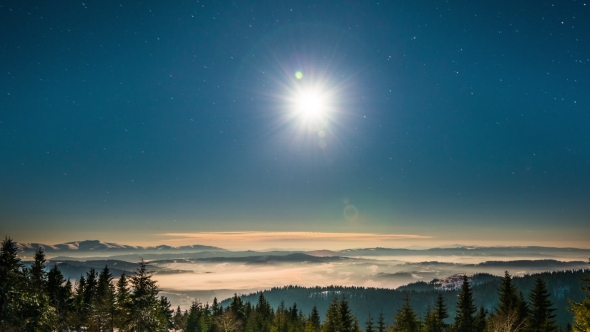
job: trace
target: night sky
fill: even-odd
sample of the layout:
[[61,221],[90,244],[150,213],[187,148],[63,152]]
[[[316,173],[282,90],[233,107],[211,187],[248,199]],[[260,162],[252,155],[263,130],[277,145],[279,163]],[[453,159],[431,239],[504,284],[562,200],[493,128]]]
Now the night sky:
[[[11,1],[0,3],[0,231],[18,241],[56,242],[89,239],[135,243],[165,242],[172,237],[161,234],[239,231],[276,232],[329,232],[420,235],[430,238],[415,241],[416,245],[451,243],[590,246],[590,2],[580,1],[304,1]],[[306,115],[299,106],[302,92],[323,100],[317,115]],[[393,247],[406,243],[390,241],[379,245]]]

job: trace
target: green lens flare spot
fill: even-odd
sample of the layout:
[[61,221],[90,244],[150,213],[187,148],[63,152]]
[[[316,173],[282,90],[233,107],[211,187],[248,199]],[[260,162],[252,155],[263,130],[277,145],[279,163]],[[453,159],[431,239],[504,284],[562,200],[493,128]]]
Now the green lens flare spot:
[[298,79],[302,79],[303,75],[304,74],[300,71],[298,71],[295,73],[295,77]]

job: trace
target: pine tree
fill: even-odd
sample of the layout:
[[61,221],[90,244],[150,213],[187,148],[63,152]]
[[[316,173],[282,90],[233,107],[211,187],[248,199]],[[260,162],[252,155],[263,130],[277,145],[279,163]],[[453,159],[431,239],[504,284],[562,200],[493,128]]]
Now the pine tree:
[[516,309],[518,319],[518,323],[525,327],[528,325],[529,311],[529,309],[527,301],[526,301],[523,293],[522,290],[518,290]]
[[261,292],[258,299],[258,302],[256,306],[256,310],[261,317],[262,319],[267,320],[271,319],[272,311],[270,304],[266,299],[263,294],[263,292]]
[[496,312],[499,315],[505,315],[516,309],[518,305],[518,300],[516,287],[512,285],[512,278],[508,272],[509,271],[505,271],[505,275],[502,280],[501,285],[498,291],[499,293],[499,303]]
[[23,310],[23,305],[25,301],[26,281],[24,277],[24,268],[17,254],[17,249],[16,245],[11,238],[6,237],[2,244],[0,251],[0,331],[14,331],[18,329],[22,322]]
[[353,332],[354,326],[354,318],[351,312],[349,307],[348,302],[344,296],[341,299],[339,306],[340,315],[340,332]]
[[403,305],[397,312],[394,318],[393,331],[398,332],[417,332],[419,329],[419,323],[416,315],[410,303],[409,295],[406,293]]
[[310,315],[310,319],[309,319],[311,323],[313,328],[317,331],[319,331],[321,322],[321,319],[316,305],[314,305],[312,309],[312,311]]
[[309,318],[309,316],[306,322],[304,327],[303,332],[318,332],[319,330],[314,327],[313,324]]
[[65,283],[66,281],[63,276],[63,275],[57,266],[58,265],[54,265],[50,270],[47,275],[47,293],[49,294],[51,301],[52,306],[58,306],[58,300],[60,296],[60,291]]
[[449,314],[447,310],[447,306],[444,299],[442,295],[443,294],[439,292],[436,296],[436,303],[434,309],[436,312],[436,318],[438,319],[437,326],[438,330],[436,330],[441,332],[446,330],[449,326],[446,322],[445,324],[445,319],[449,318]]
[[443,298],[442,293],[439,292],[437,295],[437,298],[435,306],[435,310],[437,314],[437,318],[438,318],[441,329],[442,330],[446,329],[448,325],[445,323],[445,319],[449,317],[446,305]]
[[73,311],[72,324],[76,330],[80,331],[87,323],[86,320],[84,302],[84,297],[86,285],[86,278],[82,275],[78,280],[75,287],[75,292],[73,302]]
[[326,318],[323,324],[322,329],[323,332],[340,332],[341,321],[340,316],[340,306],[337,297],[334,297],[331,302],[326,313]]
[[295,328],[297,332],[302,332],[304,331],[306,326],[307,320],[304,314],[303,315],[303,310],[299,310],[299,314],[295,325]]
[[[590,331],[590,293],[588,293],[584,299],[579,302],[571,302],[570,311],[574,314],[573,325],[572,327],[574,331],[579,332],[586,332]],[[581,289],[587,292],[590,292],[590,269],[586,269],[586,276],[580,279],[586,283]]]
[[368,318],[365,324],[365,332],[377,332],[374,330],[374,326],[373,319],[370,313],[369,312]]
[[96,299],[96,292],[98,283],[97,279],[98,275],[94,268],[90,268],[86,275],[86,281],[85,285],[83,299],[84,297],[84,303],[88,310],[93,306]]
[[298,315],[299,311],[298,311],[296,303],[294,303],[292,307],[289,309],[289,313],[291,322],[293,322],[297,321],[298,317]]
[[526,328],[526,324],[528,313],[527,304],[521,291],[518,290],[512,283],[512,278],[506,270],[505,275],[498,290],[499,300],[498,306],[490,316],[486,323],[490,328],[492,330],[499,330],[520,331]]
[[55,326],[58,331],[68,330],[70,317],[72,308],[72,285],[69,280],[65,280],[63,275],[56,265],[54,265],[47,274],[47,294],[49,298],[49,303],[55,310]]
[[26,300],[23,304],[24,308],[22,320],[25,322],[25,331],[52,331],[57,323],[55,315],[55,309],[50,306],[50,301],[47,292],[47,274],[45,270],[45,255],[42,247],[37,247],[35,252],[33,264],[26,275],[28,276],[28,285],[26,289]]
[[486,320],[488,312],[482,307],[480,307],[474,319],[474,327],[473,331],[476,332],[484,332],[486,328],[487,320]]
[[383,311],[380,311],[378,318],[377,325],[377,331],[380,332],[385,332],[386,328],[384,316]]
[[455,328],[456,332],[472,332],[474,325],[474,318],[473,316],[476,311],[476,309],[473,303],[473,300],[471,288],[469,284],[467,276],[463,276],[463,282],[460,293],[458,297],[457,305],[457,309],[455,319]]
[[[157,318],[159,322],[158,329],[162,331],[167,331],[170,329],[174,328],[174,320],[173,315],[174,311],[171,308],[171,304],[165,296],[161,296],[158,302],[157,311]],[[207,318],[207,322],[202,322],[202,331],[207,331],[208,320]],[[208,308],[204,309],[205,314],[208,313]]]
[[215,316],[219,316],[223,313],[223,309],[220,305],[219,307],[218,301],[216,297],[214,297],[213,303],[211,307],[212,315]]
[[234,295],[230,304],[228,308],[230,310],[237,316],[239,315],[243,315],[244,304],[240,296],[238,296],[236,292]]
[[258,301],[254,309],[255,310],[254,314],[249,317],[246,327],[254,330],[258,332],[269,332],[270,324],[272,320],[273,311],[269,303],[264,296],[262,291],[259,295]]
[[358,319],[354,316],[353,317],[353,325],[352,332],[363,332],[360,326]]
[[550,332],[558,330],[553,312],[555,309],[551,308],[553,304],[550,299],[550,295],[547,290],[545,282],[538,276],[535,281],[534,287],[529,296],[531,308],[530,307],[529,331],[534,332]]
[[289,316],[285,307],[284,301],[281,301],[281,302],[277,308],[271,329],[272,331],[281,332],[287,332],[288,328],[288,316]]
[[183,312],[181,311],[180,306],[177,306],[177,308],[175,312],[173,317],[175,330],[179,330],[184,331],[186,328],[186,321],[184,318]]
[[215,311],[213,306],[210,306],[209,308],[210,312],[209,317],[210,323],[207,331],[204,332],[219,332],[216,322],[217,317],[220,317],[217,315],[215,315]]
[[49,302],[52,307],[55,308],[56,322],[57,331],[69,330],[69,324],[73,302],[72,290],[72,286],[69,280],[67,282],[63,276],[57,265],[54,265],[47,274],[47,293],[49,297]]
[[244,305],[243,310],[244,315],[243,317],[244,321],[248,319],[248,318],[252,312],[253,311],[253,307],[251,303],[250,302],[246,302]]
[[424,325],[422,331],[425,332],[442,332],[441,320],[439,318],[438,313],[435,308],[435,310],[428,309],[424,320]]
[[117,282],[115,300],[116,298],[116,307],[114,320],[116,326],[123,330],[126,330],[130,323],[131,307],[131,296],[129,288],[127,276],[124,274],[122,274]]
[[190,308],[189,307],[188,315],[186,321],[186,327],[185,332],[199,332],[199,325],[202,312],[201,313],[202,309],[200,303],[193,301]]
[[244,308],[245,310],[244,304],[240,296],[237,295],[237,293],[234,293],[234,298],[233,296],[232,301],[228,307],[230,311],[232,311],[235,316],[239,321],[244,322],[245,318]]
[[74,299],[75,300],[73,292],[72,293],[73,286],[69,279],[64,283],[62,291],[63,307],[63,312],[58,311],[56,312],[57,318],[59,322],[58,327],[62,325],[66,327],[59,330],[69,330],[73,325],[75,313]]
[[138,332],[157,331],[161,328],[160,322],[157,317],[158,303],[157,296],[159,292],[156,282],[152,278],[153,272],[147,271],[147,265],[142,258],[139,267],[130,278],[130,282],[132,287],[130,319],[132,328]]
[[30,269],[30,275],[31,279],[30,281],[30,285],[34,290],[36,292],[43,292],[46,288],[47,278],[47,274],[45,270],[45,265],[46,261],[44,252],[43,248],[39,246],[35,251],[34,260],[33,264]]
[[86,273],[85,284],[83,295],[83,299],[81,311],[82,316],[82,320],[86,326],[93,328],[97,326],[98,322],[93,319],[97,317],[95,316],[96,306],[96,294],[98,282],[97,278],[98,276],[94,268],[90,268],[88,272]]
[[113,281],[113,277],[107,265],[99,275],[97,284],[96,295],[96,301],[94,314],[99,330],[106,328],[114,329],[116,305],[116,299],[115,288],[112,282]]

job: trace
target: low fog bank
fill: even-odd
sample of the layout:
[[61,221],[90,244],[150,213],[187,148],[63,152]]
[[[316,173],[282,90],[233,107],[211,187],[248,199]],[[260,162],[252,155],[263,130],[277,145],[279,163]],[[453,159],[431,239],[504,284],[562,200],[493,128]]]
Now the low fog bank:
[[106,264],[116,278],[124,273],[130,276],[138,267],[138,261],[143,259],[149,262],[149,269],[154,272],[154,278],[167,297],[176,305],[187,308],[192,301],[211,302],[216,296],[219,301],[235,294],[244,294],[289,285],[308,287],[338,285],[395,289],[413,282],[444,278],[459,273],[487,273],[500,276],[507,270],[514,276],[550,271],[578,270],[587,268],[590,250],[561,248],[521,247],[473,248],[461,247],[419,250],[378,248],[331,251],[326,250],[306,252],[280,251],[263,252],[245,251],[214,251],[162,253],[126,254],[119,253],[106,257],[81,258],[57,257],[50,259],[47,264],[48,268],[56,264],[65,276],[73,281],[77,280],[91,268],[100,271]]
[[[447,248],[414,249],[394,248],[363,248],[357,249],[297,251],[288,250],[254,251],[250,250],[242,251],[231,251],[220,248],[205,250],[189,250],[184,247],[172,250],[164,249],[157,251],[145,249],[132,251],[116,250],[56,251],[46,252],[46,257],[55,260],[76,260],[80,261],[93,260],[118,260],[132,262],[136,262],[142,259],[153,261],[158,260],[193,259],[245,258],[249,257],[280,256],[303,254],[319,257],[339,257],[384,260],[399,260],[409,262],[435,261],[475,264],[492,260],[528,260],[551,259],[563,261],[586,261],[590,255],[590,249],[528,246],[522,247],[493,247],[456,246]],[[26,257],[27,252],[22,252],[22,257]]]
[[507,270],[514,276],[550,271],[577,270],[587,268],[588,263],[583,261],[565,262],[552,260],[522,261],[512,261],[508,262],[494,261],[483,262],[476,264],[466,264],[430,261],[431,262],[407,262],[395,260],[388,261],[380,260],[357,260],[317,263],[305,262],[292,262],[288,263],[270,262],[260,263],[183,261],[159,263],[153,262],[154,266],[165,269],[185,271],[181,273],[157,273],[155,278],[162,289],[185,301],[175,302],[186,306],[194,299],[204,303],[212,301],[215,296],[220,300],[236,294],[244,294],[289,285],[308,287],[333,285],[384,288],[396,288],[417,281],[430,281],[436,278],[443,278],[459,273],[488,273],[500,276]]

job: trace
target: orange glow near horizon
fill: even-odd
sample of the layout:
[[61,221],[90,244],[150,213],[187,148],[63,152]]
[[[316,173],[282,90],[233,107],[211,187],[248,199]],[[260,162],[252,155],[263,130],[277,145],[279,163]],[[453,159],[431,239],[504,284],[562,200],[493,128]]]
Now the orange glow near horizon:
[[195,243],[218,246],[230,249],[266,249],[272,247],[277,248],[281,247],[315,249],[341,249],[359,247],[398,246],[403,244],[397,242],[402,241],[404,246],[410,241],[432,239],[432,236],[411,234],[387,234],[365,233],[341,233],[319,232],[287,232],[239,231],[237,232],[207,232],[185,233],[164,233],[159,235],[169,238],[163,241],[174,245],[191,244]]
[[487,230],[485,239],[478,232],[455,233],[451,234],[440,232],[418,232],[414,234],[343,232],[236,231],[221,232],[217,231],[199,232],[151,232],[147,230],[137,232],[101,230],[86,231],[40,232],[13,233],[9,235],[15,242],[53,244],[86,240],[99,240],[105,242],[139,246],[169,245],[174,247],[186,245],[209,245],[231,250],[264,250],[268,249],[291,250],[334,250],[381,247],[388,248],[405,248],[422,249],[453,245],[494,247],[495,246],[528,246],[582,248],[590,248],[585,232],[573,234],[567,229],[536,233],[534,237],[524,232],[513,232],[507,233],[500,229]]

